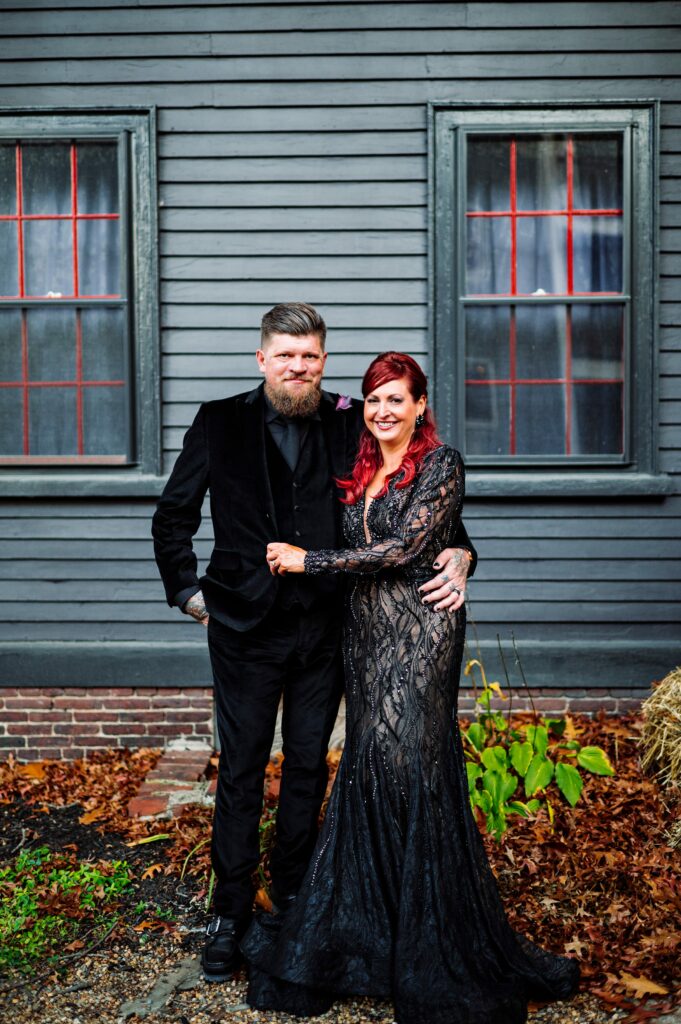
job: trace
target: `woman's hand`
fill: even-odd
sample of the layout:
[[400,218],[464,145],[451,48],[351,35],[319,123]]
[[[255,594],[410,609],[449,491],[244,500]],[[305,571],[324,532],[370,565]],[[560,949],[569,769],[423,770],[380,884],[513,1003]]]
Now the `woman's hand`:
[[272,542],[267,545],[267,561],[272,575],[291,573],[305,573],[304,562],[306,550],[286,543]]

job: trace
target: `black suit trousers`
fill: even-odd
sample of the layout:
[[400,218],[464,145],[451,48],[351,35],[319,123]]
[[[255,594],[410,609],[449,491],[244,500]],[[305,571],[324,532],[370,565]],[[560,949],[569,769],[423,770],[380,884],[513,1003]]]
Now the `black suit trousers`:
[[283,694],[283,763],[275,842],[270,859],[272,879],[276,894],[285,895],[298,889],[316,841],[319,813],[328,778],[326,755],[343,688],[341,650],[342,604],[337,600],[306,610],[299,606],[287,610],[275,605],[262,622],[249,631],[239,632],[211,618],[208,627],[208,642],[213,674],[220,756],[211,851],[216,880],[214,903],[215,914],[238,918],[249,914],[253,898],[252,876],[259,862],[259,824],[262,808],[264,774],[272,745],[279,702]]

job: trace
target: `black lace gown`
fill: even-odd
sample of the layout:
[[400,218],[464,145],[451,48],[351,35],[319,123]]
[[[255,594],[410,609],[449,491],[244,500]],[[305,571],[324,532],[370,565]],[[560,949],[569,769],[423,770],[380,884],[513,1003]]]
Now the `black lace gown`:
[[386,497],[371,501],[366,518],[371,544],[364,535],[364,500],[344,508],[344,531],[348,549],[308,552],[304,566],[309,573],[351,573],[345,612],[346,744],[319,838],[295,905],[284,915],[258,914],[241,945],[249,966],[249,1005],[308,1017],[326,1011],[335,999],[358,994],[393,1000],[397,1024],[516,1024],[527,1020],[527,999],[549,1001],[569,998],[579,986],[578,961],[546,952],[510,927],[470,804],[462,744],[455,715],[465,630],[465,612],[436,611],[421,603],[416,587],[431,577],[434,558],[446,546],[452,523],[460,514],[464,491],[464,467],[459,453],[446,445],[429,453],[415,482],[401,490],[391,481]]

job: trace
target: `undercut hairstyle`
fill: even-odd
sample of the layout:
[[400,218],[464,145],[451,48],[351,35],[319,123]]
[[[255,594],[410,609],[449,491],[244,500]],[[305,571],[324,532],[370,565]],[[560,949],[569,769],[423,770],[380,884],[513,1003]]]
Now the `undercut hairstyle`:
[[305,303],[292,302],[277,304],[264,315],[261,322],[261,346],[264,348],[272,335],[280,333],[300,337],[308,335],[316,335],[319,339],[322,350],[325,350],[326,328],[325,321],[313,306]]

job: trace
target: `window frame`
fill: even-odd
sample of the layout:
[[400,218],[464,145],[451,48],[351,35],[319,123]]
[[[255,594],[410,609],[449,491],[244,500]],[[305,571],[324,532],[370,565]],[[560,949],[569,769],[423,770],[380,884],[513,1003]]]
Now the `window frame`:
[[[121,192],[126,204],[119,211],[128,242],[121,255],[126,284],[129,329],[128,364],[130,395],[128,459],[119,463],[66,462],[55,465],[37,462],[0,464],[0,494],[10,497],[57,496],[156,495],[162,488],[160,379],[156,134],[156,111],[154,106],[120,108],[57,109],[44,107],[27,109],[0,108],[0,142],[9,139],[20,141],[116,140],[119,153],[119,169],[124,174]],[[65,299],[63,305],[76,306],[79,300]],[[28,306],[39,305],[41,300],[26,300]],[[21,305],[20,300],[2,305]]]
[[[657,290],[658,285],[657,232],[658,104],[657,100],[588,102],[580,101],[511,103],[497,102],[475,103],[437,102],[429,104],[429,346],[434,407],[443,436],[461,450],[467,463],[469,493],[482,495],[661,494],[669,492],[672,480],[657,471],[658,341]],[[622,131],[625,145],[623,295],[630,302],[628,362],[625,368],[625,453],[621,456],[513,456],[467,455],[465,451],[465,353],[464,318],[467,301],[463,293],[465,269],[465,139],[468,134],[607,132]],[[565,306],[566,296],[548,296],[531,302]],[[504,295],[495,304],[510,305],[515,301]]]

